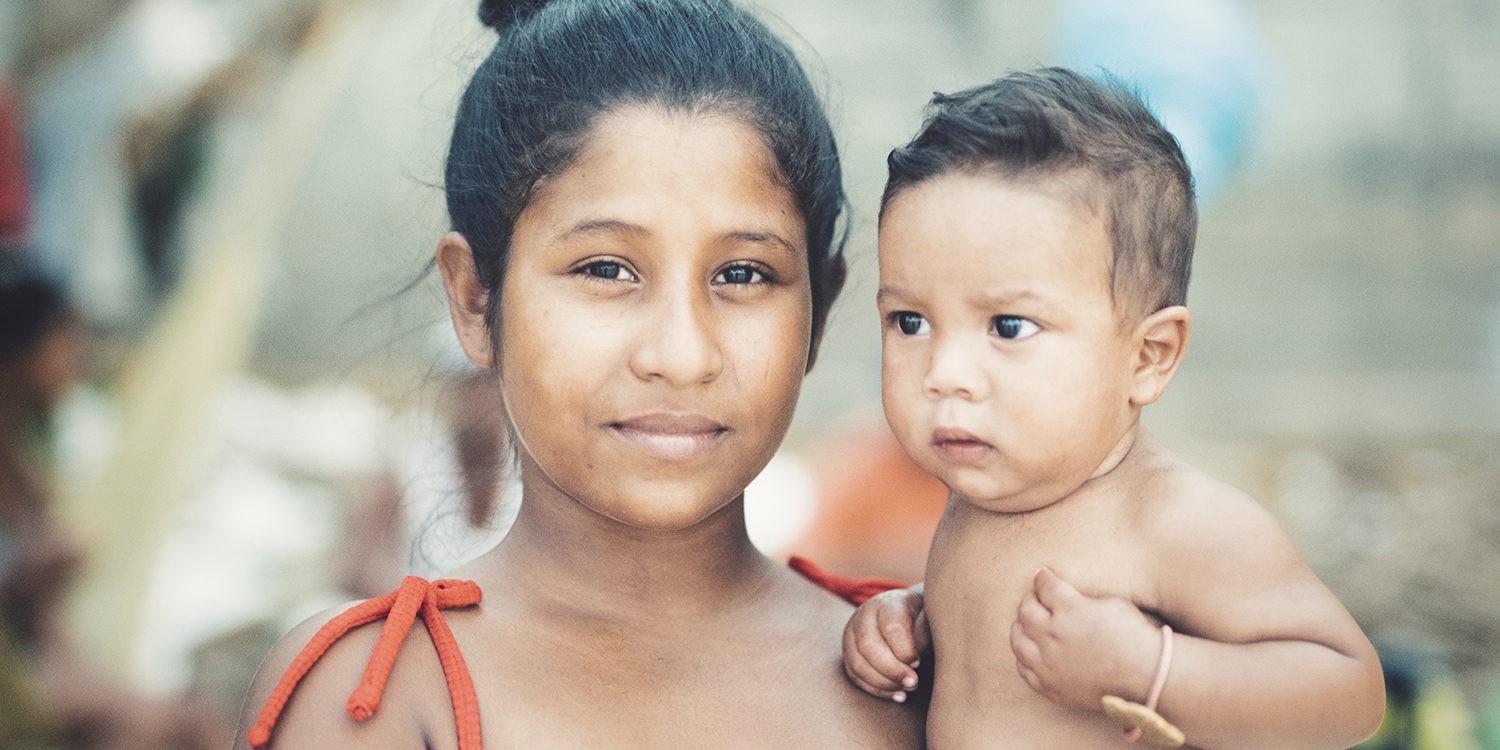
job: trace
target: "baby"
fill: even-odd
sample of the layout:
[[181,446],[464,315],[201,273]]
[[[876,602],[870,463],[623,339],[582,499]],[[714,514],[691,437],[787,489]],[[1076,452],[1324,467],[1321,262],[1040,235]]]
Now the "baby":
[[1122,748],[1127,737],[1102,704],[1111,703],[1164,745],[1182,741],[1200,748],[1346,748],[1374,732],[1384,712],[1383,680],[1375,651],[1346,610],[1310,570],[1273,518],[1249,497],[1187,466],[1138,425],[1140,409],[1161,396],[1186,353],[1192,320],[1184,302],[1197,224],[1191,175],[1176,141],[1129,90],[1056,68],[1014,74],[988,85],[933,100],[929,118],[912,143],[891,153],[879,229],[879,307],[883,320],[883,402],[889,423],[909,456],[952,490],[929,555],[925,592],[889,591],[860,607],[845,630],[845,666],[850,678],[871,694],[899,701],[918,683],[914,667],[929,644],[936,656],[927,740],[932,748]]

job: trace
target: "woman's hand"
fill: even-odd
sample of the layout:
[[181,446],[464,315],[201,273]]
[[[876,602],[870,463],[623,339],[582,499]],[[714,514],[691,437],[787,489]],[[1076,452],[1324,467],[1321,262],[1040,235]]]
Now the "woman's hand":
[[[1022,600],[1010,636],[1019,674],[1034,690],[1056,704],[1088,710],[1100,710],[1102,696],[1113,695],[1144,704],[1156,667],[1161,641],[1158,629],[1133,603],[1117,597],[1095,598],[1085,595],[1044,566],[1035,576],[1033,590]],[[846,662],[848,651],[846,630]]]
[[860,605],[846,626],[843,639],[845,671],[849,678],[860,688],[874,696],[900,703],[905,702],[908,692],[917,686],[916,668],[920,665],[920,655],[930,647],[931,640],[921,592],[910,589],[898,589],[879,594]]

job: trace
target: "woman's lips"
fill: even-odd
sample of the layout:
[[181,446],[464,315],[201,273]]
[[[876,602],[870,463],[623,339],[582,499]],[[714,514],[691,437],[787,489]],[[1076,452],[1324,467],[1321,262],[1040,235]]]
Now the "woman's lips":
[[678,460],[695,457],[713,447],[729,432],[729,428],[705,416],[692,414],[656,413],[636,417],[609,424],[611,428],[629,443],[649,454],[663,459]]
[[961,428],[939,427],[934,430],[932,437],[932,444],[941,457],[950,462],[957,463],[977,464],[983,461],[994,451],[994,447],[977,436]]

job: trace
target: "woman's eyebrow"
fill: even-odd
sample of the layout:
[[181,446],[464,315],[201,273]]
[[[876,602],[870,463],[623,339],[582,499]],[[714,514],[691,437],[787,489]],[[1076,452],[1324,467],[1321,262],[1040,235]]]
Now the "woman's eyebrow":
[[606,234],[614,233],[641,237],[649,235],[649,231],[642,226],[619,220],[611,219],[603,219],[582,222],[572,227],[562,234],[560,238],[564,239],[579,235]]
[[777,247],[791,255],[796,255],[802,251],[777,233],[768,231],[759,232],[755,231],[735,231],[724,234],[725,238],[734,241],[773,246]]

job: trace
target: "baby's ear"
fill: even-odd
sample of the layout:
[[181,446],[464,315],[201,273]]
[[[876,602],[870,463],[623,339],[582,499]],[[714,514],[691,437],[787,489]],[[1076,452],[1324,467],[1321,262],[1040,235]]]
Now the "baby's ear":
[[466,238],[457,232],[450,232],[441,239],[436,252],[436,259],[448,297],[450,313],[458,339],[467,357],[479,367],[490,367],[493,362],[490,333],[487,320],[488,292],[477,278],[472,250]]
[[1178,305],[1164,308],[1147,316],[1136,326],[1133,339],[1136,349],[1133,358],[1131,401],[1132,406],[1143,406],[1156,401],[1165,390],[1180,364],[1187,349],[1191,330],[1191,313],[1186,307]]

